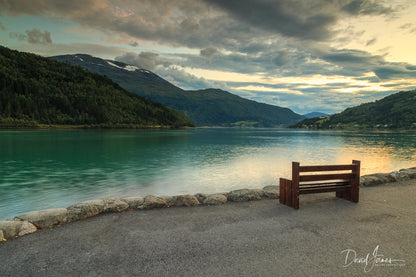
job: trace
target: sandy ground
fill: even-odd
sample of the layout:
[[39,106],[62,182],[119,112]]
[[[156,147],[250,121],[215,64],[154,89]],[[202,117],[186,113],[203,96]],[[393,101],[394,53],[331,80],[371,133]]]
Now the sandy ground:
[[306,195],[300,197],[300,209],[296,210],[279,204],[278,200],[268,200],[240,203],[230,203],[220,206],[203,206],[188,208],[168,208],[144,211],[136,211],[117,214],[104,214],[88,219],[41,231],[0,244],[0,276],[416,276],[416,180],[360,188],[360,202],[357,204],[336,198],[333,193]]

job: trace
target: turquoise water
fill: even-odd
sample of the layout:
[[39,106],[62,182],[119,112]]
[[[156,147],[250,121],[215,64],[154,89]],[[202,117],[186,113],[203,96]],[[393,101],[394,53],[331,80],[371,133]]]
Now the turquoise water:
[[304,164],[329,164],[350,163],[352,159],[362,160],[362,174],[391,171],[416,166],[416,132],[360,132],[314,131],[275,129],[239,129],[213,128],[211,129],[179,130],[82,130],[0,131],[0,220],[30,211],[68,206],[77,202],[114,196],[172,195],[203,192],[208,193],[228,191],[241,188],[261,188],[267,185],[277,185],[279,177],[290,177],[291,161],[298,161]]

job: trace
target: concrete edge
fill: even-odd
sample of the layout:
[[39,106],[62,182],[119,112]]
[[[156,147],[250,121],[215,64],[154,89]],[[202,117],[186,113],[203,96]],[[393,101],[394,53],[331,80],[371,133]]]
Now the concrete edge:
[[[145,197],[112,197],[104,199],[86,201],[74,204],[66,208],[49,209],[31,212],[17,216],[13,218],[0,221],[0,242],[16,238],[46,228],[50,228],[71,222],[91,217],[103,213],[118,213],[135,210],[145,210],[157,208],[166,208],[182,206],[188,207],[202,205],[220,205],[229,202],[239,202],[260,200],[265,198],[272,199],[279,199],[279,185],[270,185],[260,189],[239,189],[228,192],[211,194],[198,193],[194,195],[158,196],[149,195]],[[385,173],[379,173],[361,176],[360,179],[360,186],[370,186],[396,182],[405,180],[416,179],[416,167]]]

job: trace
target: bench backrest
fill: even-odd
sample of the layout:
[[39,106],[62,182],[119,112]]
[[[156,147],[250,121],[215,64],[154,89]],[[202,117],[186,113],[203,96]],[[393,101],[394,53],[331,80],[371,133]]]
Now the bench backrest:
[[[292,180],[294,189],[298,190],[300,186],[305,185],[311,186],[316,185],[321,185],[327,183],[337,183],[348,182],[352,186],[359,186],[360,170],[360,161],[354,160],[353,159],[352,164],[340,165],[326,165],[304,166],[300,166],[299,162],[292,162]],[[333,173],[329,174],[326,172],[332,172],[335,171],[350,171],[346,173]],[[304,173],[312,173],[318,172],[321,174],[301,174]]]
[[[297,162],[292,162],[292,181],[298,181],[299,183],[324,181],[337,180],[349,181],[353,179],[358,176],[359,178],[360,161],[353,160],[352,164],[340,165],[324,165],[306,166],[302,166]],[[348,171],[346,170],[350,171],[346,173],[318,174],[314,174],[306,175],[301,173],[310,172],[317,172],[340,171]]]

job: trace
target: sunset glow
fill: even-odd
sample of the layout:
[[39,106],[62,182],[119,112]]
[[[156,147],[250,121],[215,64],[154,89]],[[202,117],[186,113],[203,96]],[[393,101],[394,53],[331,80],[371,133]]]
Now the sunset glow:
[[4,0],[0,13],[0,44],[13,49],[30,52],[46,56],[81,53],[124,62],[152,71],[181,88],[190,90],[212,88],[219,88],[261,102],[287,107],[299,113],[317,111],[329,113],[339,112],[348,107],[375,100],[397,92],[416,88],[416,23],[414,19],[416,8],[413,0],[385,0],[299,1],[259,1],[177,0],[169,1],[131,0],[105,1],[70,1],[34,0],[29,2],[21,0]]

